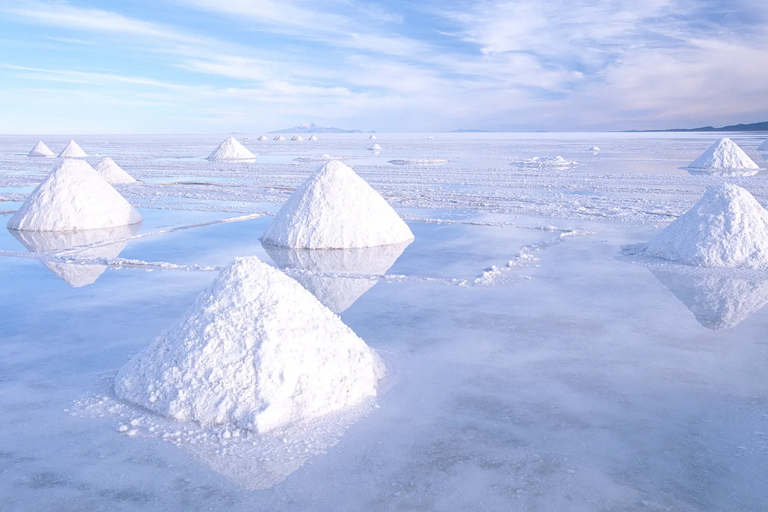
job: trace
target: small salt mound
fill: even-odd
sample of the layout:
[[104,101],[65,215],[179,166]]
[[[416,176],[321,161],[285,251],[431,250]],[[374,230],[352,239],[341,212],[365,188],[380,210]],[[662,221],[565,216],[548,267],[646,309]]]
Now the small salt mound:
[[429,136],[428,135],[427,140],[432,140],[435,138],[431,136]]
[[768,140],[767,138],[764,142],[757,147],[757,150],[762,151],[768,151]]
[[640,250],[641,254],[696,266],[711,267],[740,267],[763,268],[768,267],[768,213],[747,190],[732,184],[725,184],[709,188],[699,202],[669,225]]
[[264,136],[266,135],[262,135],[256,140],[262,141],[264,141],[269,140]]
[[251,160],[255,159],[255,155],[246,148],[238,141],[234,137],[229,137],[218,146],[207,159],[211,161],[236,160]]
[[383,149],[379,144],[375,144],[368,149],[374,151],[382,150]]
[[370,140],[375,140],[378,138],[373,134],[372,133],[369,137]]
[[741,148],[727,137],[721,139],[707,149],[704,153],[691,163],[688,167],[695,169],[759,169],[759,167]]
[[134,183],[137,181],[126,172],[110,158],[106,157],[94,168],[106,181],[112,185]]
[[569,161],[560,156],[557,156],[553,159],[549,160],[545,160],[546,164],[557,167],[566,167],[578,165],[578,163],[574,161]]
[[58,158],[84,158],[88,156],[77,143],[72,139],[63,150],[59,153]]
[[314,134],[310,136],[308,140],[311,141],[317,141],[318,139]]
[[52,157],[56,156],[54,152],[49,149],[42,141],[39,141],[34,147],[28,154],[28,156],[33,157]]
[[330,161],[324,165],[312,176],[300,185],[277,214],[273,223],[263,236],[263,242],[268,245],[284,247],[318,249],[370,247],[400,243],[412,240],[413,234],[405,223],[384,199],[349,167],[339,161]]
[[115,379],[115,390],[118,397],[180,421],[196,421],[204,425],[225,424],[262,433],[354,406],[377,394],[377,384],[385,372],[383,364],[374,351],[348,327],[297,282],[255,257],[235,259],[196,300],[179,323],[163,333],[151,344],[122,368]]
[[602,150],[597,146],[595,145],[590,148],[589,151],[596,152],[598,152]]
[[303,137],[302,137],[299,135],[298,135],[294,137],[293,140],[298,141],[304,141]]
[[141,215],[108,183],[85,161],[67,159],[48,175],[28,197],[16,213],[12,216],[7,225],[9,229],[36,231],[68,231],[107,228],[134,224],[142,221]]

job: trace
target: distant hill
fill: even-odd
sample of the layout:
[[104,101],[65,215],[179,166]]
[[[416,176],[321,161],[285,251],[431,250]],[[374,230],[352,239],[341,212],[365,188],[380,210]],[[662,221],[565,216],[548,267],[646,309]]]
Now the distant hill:
[[709,126],[696,128],[686,129],[681,128],[660,130],[627,130],[630,132],[709,132],[732,131],[768,131],[768,121],[755,123],[731,125],[720,127],[715,127]]
[[475,129],[462,129],[455,130],[454,133],[489,133],[493,132],[491,130]]
[[273,131],[268,133],[362,133],[362,130],[349,130],[333,127],[322,127],[318,126],[313,123],[304,123],[304,124],[291,128]]

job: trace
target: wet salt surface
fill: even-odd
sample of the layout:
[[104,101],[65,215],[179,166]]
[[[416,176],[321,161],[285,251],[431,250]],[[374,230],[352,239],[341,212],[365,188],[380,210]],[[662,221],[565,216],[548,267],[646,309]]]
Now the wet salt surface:
[[[286,167],[263,169],[265,175],[253,177],[254,202],[234,201],[196,196],[188,190],[170,198],[162,187],[146,190],[156,195],[154,208],[141,208],[145,220],[137,234],[166,233],[129,240],[118,256],[135,264],[108,266],[92,284],[74,289],[38,260],[0,255],[0,346],[0,510],[404,510],[765,510],[768,506],[764,477],[768,470],[768,359],[765,273],[705,271],[622,255],[621,246],[648,241],[675,214],[694,203],[707,180],[690,176],[639,172],[614,180],[580,162],[578,179],[558,172],[525,175],[542,192],[537,198],[515,187],[494,199],[483,194],[456,196],[446,188],[455,184],[470,192],[504,182],[491,167],[481,176],[460,171],[455,163],[413,171],[389,165],[364,170],[409,208],[400,208],[416,237],[388,271],[341,313],[341,318],[384,358],[390,374],[375,405],[269,438],[173,422],[115,401],[109,382],[119,367],[180,316],[215,275],[214,269],[241,255],[253,254],[273,262],[258,240],[271,221],[269,216],[206,225],[264,208],[264,189],[299,180],[304,171]],[[582,160],[563,149],[599,146],[608,154],[610,139],[558,140],[534,140],[538,154]],[[423,150],[441,140],[387,140],[383,133],[377,141],[385,148],[407,148],[386,158],[454,157]],[[556,210],[570,206],[568,196],[602,198],[582,205],[590,215],[539,216],[545,200]],[[0,229],[0,249],[26,253],[24,245]],[[763,177],[739,180],[765,204]],[[473,281],[493,265],[503,270],[499,278],[478,285]],[[624,147],[652,151],[641,138],[621,140]],[[706,141],[683,138],[667,146],[693,147]],[[551,243],[564,233],[577,229],[586,233]],[[178,267],[141,266],[139,262],[167,262]],[[442,182],[424,198],[426,181]],[[494,148],[492,137],[478,143]],[[201,203],[208,211],[188,210]],[[0,210],[19,206],[5,201]]]

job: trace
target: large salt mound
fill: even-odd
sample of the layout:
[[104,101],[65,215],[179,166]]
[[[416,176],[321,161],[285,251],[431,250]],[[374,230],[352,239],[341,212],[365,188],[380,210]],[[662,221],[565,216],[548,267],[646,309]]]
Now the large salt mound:
[[252,160],[256,158],[255,155],[246,148],[238,141],[233,137],[229,137],[224,141],[209,155],[208,160],[212,161],[233,160]]
[[40,140],[28,154],[28,156],[33,157],[54,157],[55,153],[51,150]]
[[708,148],[705,152],[690,164],[687,168],[696,169],[759,169],[759,167],[741,148],[727,137],[721,139]]
[[67,231],[107,228],[134,224],[142,221],[141,215],[110,185],[89,165],[84,161],[66,159],[38,185],[8,222],[7,227],[11,229],[35,231]]
[[84,158],[88,156],[77,143],[72,139],[63,150],[59,153],[58,158]]
[[137,181],[110,158],[106,157],[94,168],[110,185],[134,183]]
[[204,425],[225,424],[262,433],[353,406],[376,394],[377,383],[384,376],[384,366],[376,354],[348,327],[297,282],[255,257],[235,259],[198,298],[179,323],[164,333],[121,369],[115,380],[116,396],[181,421],[196,421]]
[[263,236],[264,244],[282,247],[317,249],[333,249],[371,247],[405,242],[413,239],[413,234],[405,223],[384,199],[349,167],[339,161],[330,161],[324,165],[312,176],[300,185],[277,214],[273,223]]
[[742,267],[761,268],[768,267],[768,213],[747,190],[732,184],[725,184],[709,188],[699,202],[669,225],[640,250],[641,254],[697,266],[712,267]]

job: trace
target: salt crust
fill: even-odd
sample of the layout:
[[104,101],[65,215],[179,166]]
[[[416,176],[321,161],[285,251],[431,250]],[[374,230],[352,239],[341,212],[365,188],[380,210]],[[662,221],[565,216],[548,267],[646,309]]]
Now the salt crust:
[[119,184],[125,184],[134,183],[137,181],[110,158],[106,157],[94,168],[106,181],[112,185]]
[[726,137],[722,138],[711,146],[695,160],[688,165],[688,168],[695,169],[759,169],[759,167],[743,150],[730,139]]
[[33,157],[52,157],[56,156],[54,152],[47,147],[42,141],[39,141],[34,147],[28,154],[28,156]]
[[246,148],[238,141],[234,137],[230,137],[225,140],[209,155],[208,160],[213,161],[238,160],[251,160],[256,158],[255,155]]
[[374,351],[348,327],[297,282],[255,257],[235,259],[196,300],[179,323],[164,333],[121,369],[115,380],[115,392],[120,398],[181,421],[195,421],[205,425],[225,424],[262,433],[348,408],[376,395],[377,383],[386,373],[383,364]]
[[85,161],[65,159],[30,194],[16,213],[12,216],[7,225],[9,229],[39,231],[69,231],[108,228],[134,224],[142,221],[141,215],[108,183]]
[[733,267],[768,268],[768,213],[748,191],[736,185],[726,184],[709,188],[698,203],[669,225],[640,250],[641,254],[696,266],[709,267]]
[[72,139],[63,150],[59,153],[58,158],[84,158],[88,156],[82,148]]
[[384,199],[349,167],[339,161],[330,161],[322,166],[317,172],[299,186],[277,214],[273,223],[263,235],[263,244],[281,247],[316,249],[337,249],[371,247],[400,243],[413,240],[413,234],[405,223]]

